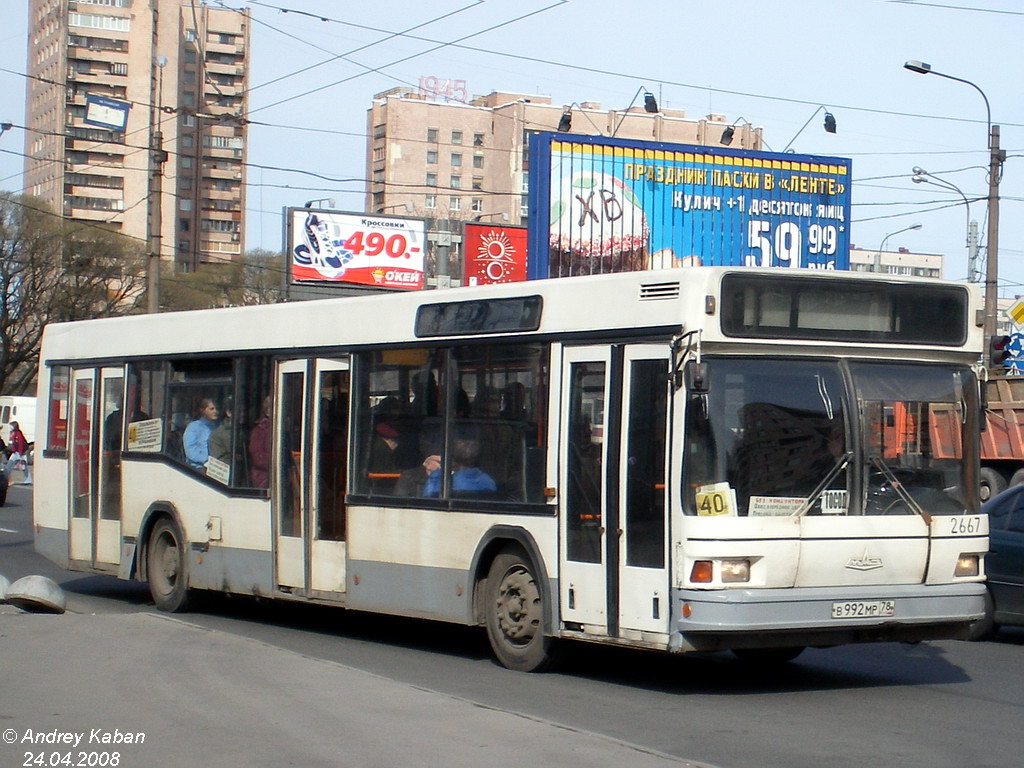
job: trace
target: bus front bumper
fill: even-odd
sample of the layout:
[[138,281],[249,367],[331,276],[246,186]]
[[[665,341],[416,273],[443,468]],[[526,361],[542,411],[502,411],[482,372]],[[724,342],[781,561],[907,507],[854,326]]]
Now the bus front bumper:
[[[958,584],[766,589],[673,590],[673,631],[670,638],[669,650],[679,652],[805,646],[830,646],[850,643],[892,641],[913,642],[938,639],[965,639],[973,622],[984,615],[985,584],[978,581]],[[833,618],[834,614],[859,613],[862,608],[863,616]]]

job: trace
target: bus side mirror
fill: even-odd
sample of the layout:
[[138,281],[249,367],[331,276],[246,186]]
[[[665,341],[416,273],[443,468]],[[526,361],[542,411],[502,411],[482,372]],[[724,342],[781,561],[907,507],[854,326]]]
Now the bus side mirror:
[[691,359],[686,362],[684,369],[685,384],[688,391],[693,394],[705,394],[708,392],[707,373],[707,364]]

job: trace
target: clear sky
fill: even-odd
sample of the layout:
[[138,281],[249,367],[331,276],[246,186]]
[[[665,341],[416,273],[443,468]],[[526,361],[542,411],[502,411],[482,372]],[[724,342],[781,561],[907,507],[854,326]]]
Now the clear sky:
[[[983,98],[969,85],[903,69],[908,58],[928,62],[937,71],[977,83],[987,96],[1008,157],[1003,174],[999,258],[1001,296],[1024,295],[1024,101],[1022,95],[1024,4],[1013,0],[736,0],[720,3],[692,0],[382,0],[372,3],[345,0],[226,0],[209,4],[251,9],[253,22],[250,110],[247,247],[281,248],[281,208],[316,198],[335,198],[340,209],[362,210],[366,112],[373,94],[400,85],[416,86],[422,76],[465,81],[471,95],[501,90],[550,96],[554,104],[599,100],[604,108],[626,107],[641,85],[655,93],[660,104],[700,117],[711,112],[763,126],[765,141],[777,150],[789,144],[799,153],[851,157],[854,174],[852,241],[857,247],[876,250],[887,235],[920,222],[922,229],[892,235],[886,248],[944,254],[949,279],[966,277],[966,212],[962,196],[948,188],[911,182],[912,167],[919,166],[962,189],[985,239],[988,158],[986,113]],[[24,73],[28,0],[0,0],[5,24],[0,29],[0,69]],[[24,134],[17,128],[0,137],[0,189],[19,190]],[[0,120],[24,124],[24,77],[0,70]],[[819,106],[828,107],[838,122],[837,134],[824,133],[820,114],[796,135]]]

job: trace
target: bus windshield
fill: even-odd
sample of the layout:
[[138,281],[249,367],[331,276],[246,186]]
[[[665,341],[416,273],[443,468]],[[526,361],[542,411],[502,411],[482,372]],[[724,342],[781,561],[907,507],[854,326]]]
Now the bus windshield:
[[964,436],[974,396],[973,374],[965,367],[737,358],[708,359],[707,393],[690,395],[684,471],[687,514],[755,516],[920,514],[951,514],[973,509],[966,470],[973,464],[963,454]]

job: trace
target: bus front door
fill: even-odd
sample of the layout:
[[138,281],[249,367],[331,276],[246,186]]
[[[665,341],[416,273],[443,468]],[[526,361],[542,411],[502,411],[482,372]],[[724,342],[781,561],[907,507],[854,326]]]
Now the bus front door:
[[275,500],[277,585],[284,592],[327,598],[338,597],[345,591],[346,526],[344,499],[346,481],[348,432],[349,370],[348,360],[318,359],[290,361],[281,364],[278,371],[276,416],[277,436]]
[[602,347],[566,348],[563,353],[560,495],[561,499],[559,584],[562,619],[569,629],[635,639],[642,633],[667,633],[669,619],[665,484],[668,365],[663,347],[614,345]]
[[69,523],[69,560],[89,565],[90,569],[116,571],[120,560],[121,530],[121,464],[120,460],[122,428],[121,412],[124,392],[124,371],[118,368],[104,369],[82,369],[74,371],[71,384],[72,402],[69,423],[70,436]]

